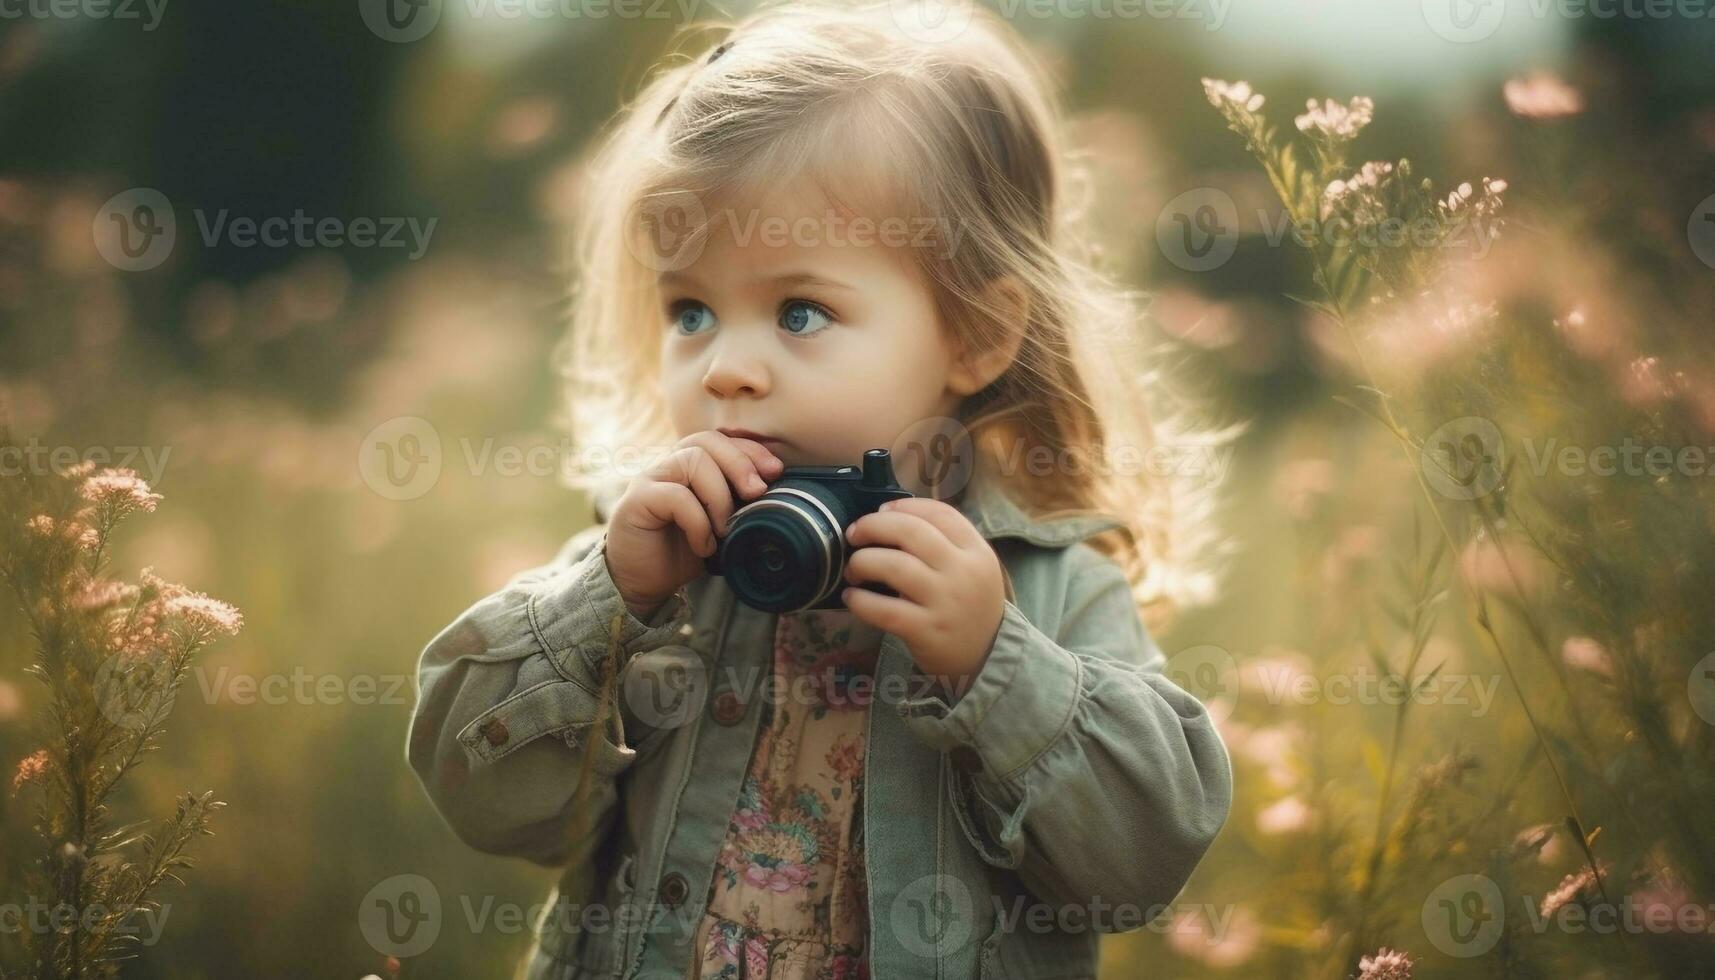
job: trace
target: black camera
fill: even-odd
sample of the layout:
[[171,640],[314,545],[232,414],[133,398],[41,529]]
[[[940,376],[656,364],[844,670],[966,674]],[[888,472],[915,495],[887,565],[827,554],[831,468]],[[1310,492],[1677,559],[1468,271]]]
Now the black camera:
[[[840,594],[850,549],[845,540],[846,529],[859,518],[877,510],[884,501],[914,496],[897,484],[886,448],[866,451],[861,466],[788,466],[762,496],[736,509],[715,555],[703,560],[708,574],[724,576],[736,596],[749,606],[774,613],[846,608]],[[898,594],[882,584],[858,586],[889,595]]]

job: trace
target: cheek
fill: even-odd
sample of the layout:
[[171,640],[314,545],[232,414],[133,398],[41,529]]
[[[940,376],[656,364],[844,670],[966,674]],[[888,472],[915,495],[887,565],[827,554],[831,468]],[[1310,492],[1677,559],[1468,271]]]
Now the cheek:
[[697,397],[701,387],[702,374],[694,358],[682,353],[663,353],[659,372],[660,386],[671,415],[675,422],[684,422],[697,403]]

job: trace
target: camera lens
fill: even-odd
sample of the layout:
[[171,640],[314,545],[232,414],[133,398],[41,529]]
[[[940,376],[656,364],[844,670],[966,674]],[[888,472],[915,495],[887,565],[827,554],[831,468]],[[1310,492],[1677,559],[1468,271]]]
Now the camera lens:
[[837,583],[845,562],[842,526],[830,504],[807,490],[778,486],[733,514],[729,531],[720,547],[720,564],[730,587],[750,606],[774,612],[788,612],[812,607],[825,597]]

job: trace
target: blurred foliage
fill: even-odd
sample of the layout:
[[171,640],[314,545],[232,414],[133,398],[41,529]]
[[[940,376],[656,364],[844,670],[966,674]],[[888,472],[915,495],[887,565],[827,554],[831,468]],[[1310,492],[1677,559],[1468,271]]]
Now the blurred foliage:
[[[1215,647],[1235,665],[1212,691],[1240,780],[1232,818],[1168,924],[1106,941],[1104,976],[1346,976],[1382,945],[1410,952],[1420,976],[1665,974],[1709,959],[1709,935],[1532,934],[1517,898],[1543,900],[1588,860],[1565,822],[1573,801],[1612,891],[1709,907],[1709,725],[1688,704],[1689,671],[1715,644],[1705,596],[1712,553],[1708,491],[1693,477],[1601,476],[1533,465],[1548,444],[1715,446],[1715,380],[1708,337],[1715,277],[1687,246],[1687,223],[1715,172],[1711,22],[1546,19],[1528,43],[1455,46],[1428,33],[1413,3],[1361,46],[1332,39],[1359,6],[1331,0],[1295,13],[1294,32],[1255,41],[1262,12],[1233,9],[1221,31],[1193,20],[1018,19],[1066,81],[1112,266],[1155,294],[1151,317],[1188,378],[1229,416],[1254,420],[1228,474],[1230,532],[1243,547],[1221,604],[1186,617],[1160,642],[1169,654]],[[248,625],[194,668],[150,767],[120,793],[127,810],[166,812],[182,787],[213,786],[227,805],[187,887],[165,897],[170,916],[160,944],[126,969],[128,977],[353,976],[384,969],[357,922],[366,892],[395,874],[423,874],[438,886],[446,918],[434,949],[404,966],[409,977],[502,976],[528,943],[521,924],[470,927],[487,902],[524,908],[543,899],[552,873],[462,848],[431,810],[402,758],[416,655],[434,632],[521,567],[542,562],[591,515],[547,473],[507,475],[501,447],[558,448],[548,353],[564,322],[564,233],[581,150],[656,58],[678,24],[612,18],[470,25],[455,15],[422,42],[391,44],[366,31],[351,0],[239,4],[175,0],[152,32],[124,22],[0,21],[0,398],[19,438],[125,456],[167,499],[113,543],[119,573],[147,566],[233,602]],[[1278,123],[1306,98],[1373,96],[1376,114],[1345,163],[1407,158],[1445,194],[1466,175],[1506,179],[1506,232],[1447,286],[1462,314],[1424,307],[1343,331],[1308,298],[1319,274],[1306,250],[1266,233],[1280,210],[1268,178],[1202,97],[1202,75],[1250,81]],[[428,250],[203,246],[191,209],[238,214],[438,218]],[[1449,421],[1474,415],[1494,422],[1514,464],[1500,490],[1471,502],[1429,496],[1365,386],[1386,393],[1398,426],[1423,443]],[[178,207],[179,243],[159,268],[123,273],[100,257],[90,231],[103,202],[132,187],[156,187]],[[365,433],[401,415],[431,419],[443,445],[440,479],[421,497],[392,501],[366,486],[356,464]],[[1193,188],[1218,188],[1236,201],[1243,237],[1219,269],[1190,273],[1163,256],[1155,231],[1166,202]],[[1441,881],[1483,873],[1507,895],[1507,932],[1483,958],[1449,957],[1425,933],[1423,912]],[[1465,704],[1300,703],[1281,691],[1385,672],[1469,680]],[[1581,95],[1581,111],[1553,120],[1509,112],[1503,83],[1547,67]],[[27,756],[37,693],[22,677],[0,676],[0,772]],[[3,612],[0,643],[23,650],[27,625]],[[25,818],[7,810],[4,846],[29,838]],[[247,695],[242,677],[309,678]]]

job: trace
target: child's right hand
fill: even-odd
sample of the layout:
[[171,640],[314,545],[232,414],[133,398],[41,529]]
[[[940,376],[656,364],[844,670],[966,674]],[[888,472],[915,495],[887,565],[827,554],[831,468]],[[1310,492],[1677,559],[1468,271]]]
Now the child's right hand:
[[763,495],[767,481],[780,477],[785,463],[760,443],[708,429],[685,437],[667,454],[631,481],[610,514],[605,553],[608,571],[631,613],[643,621],[682,586],[704,573],[703,559],[714,554],[735,506],[732,488],[745,500]]

